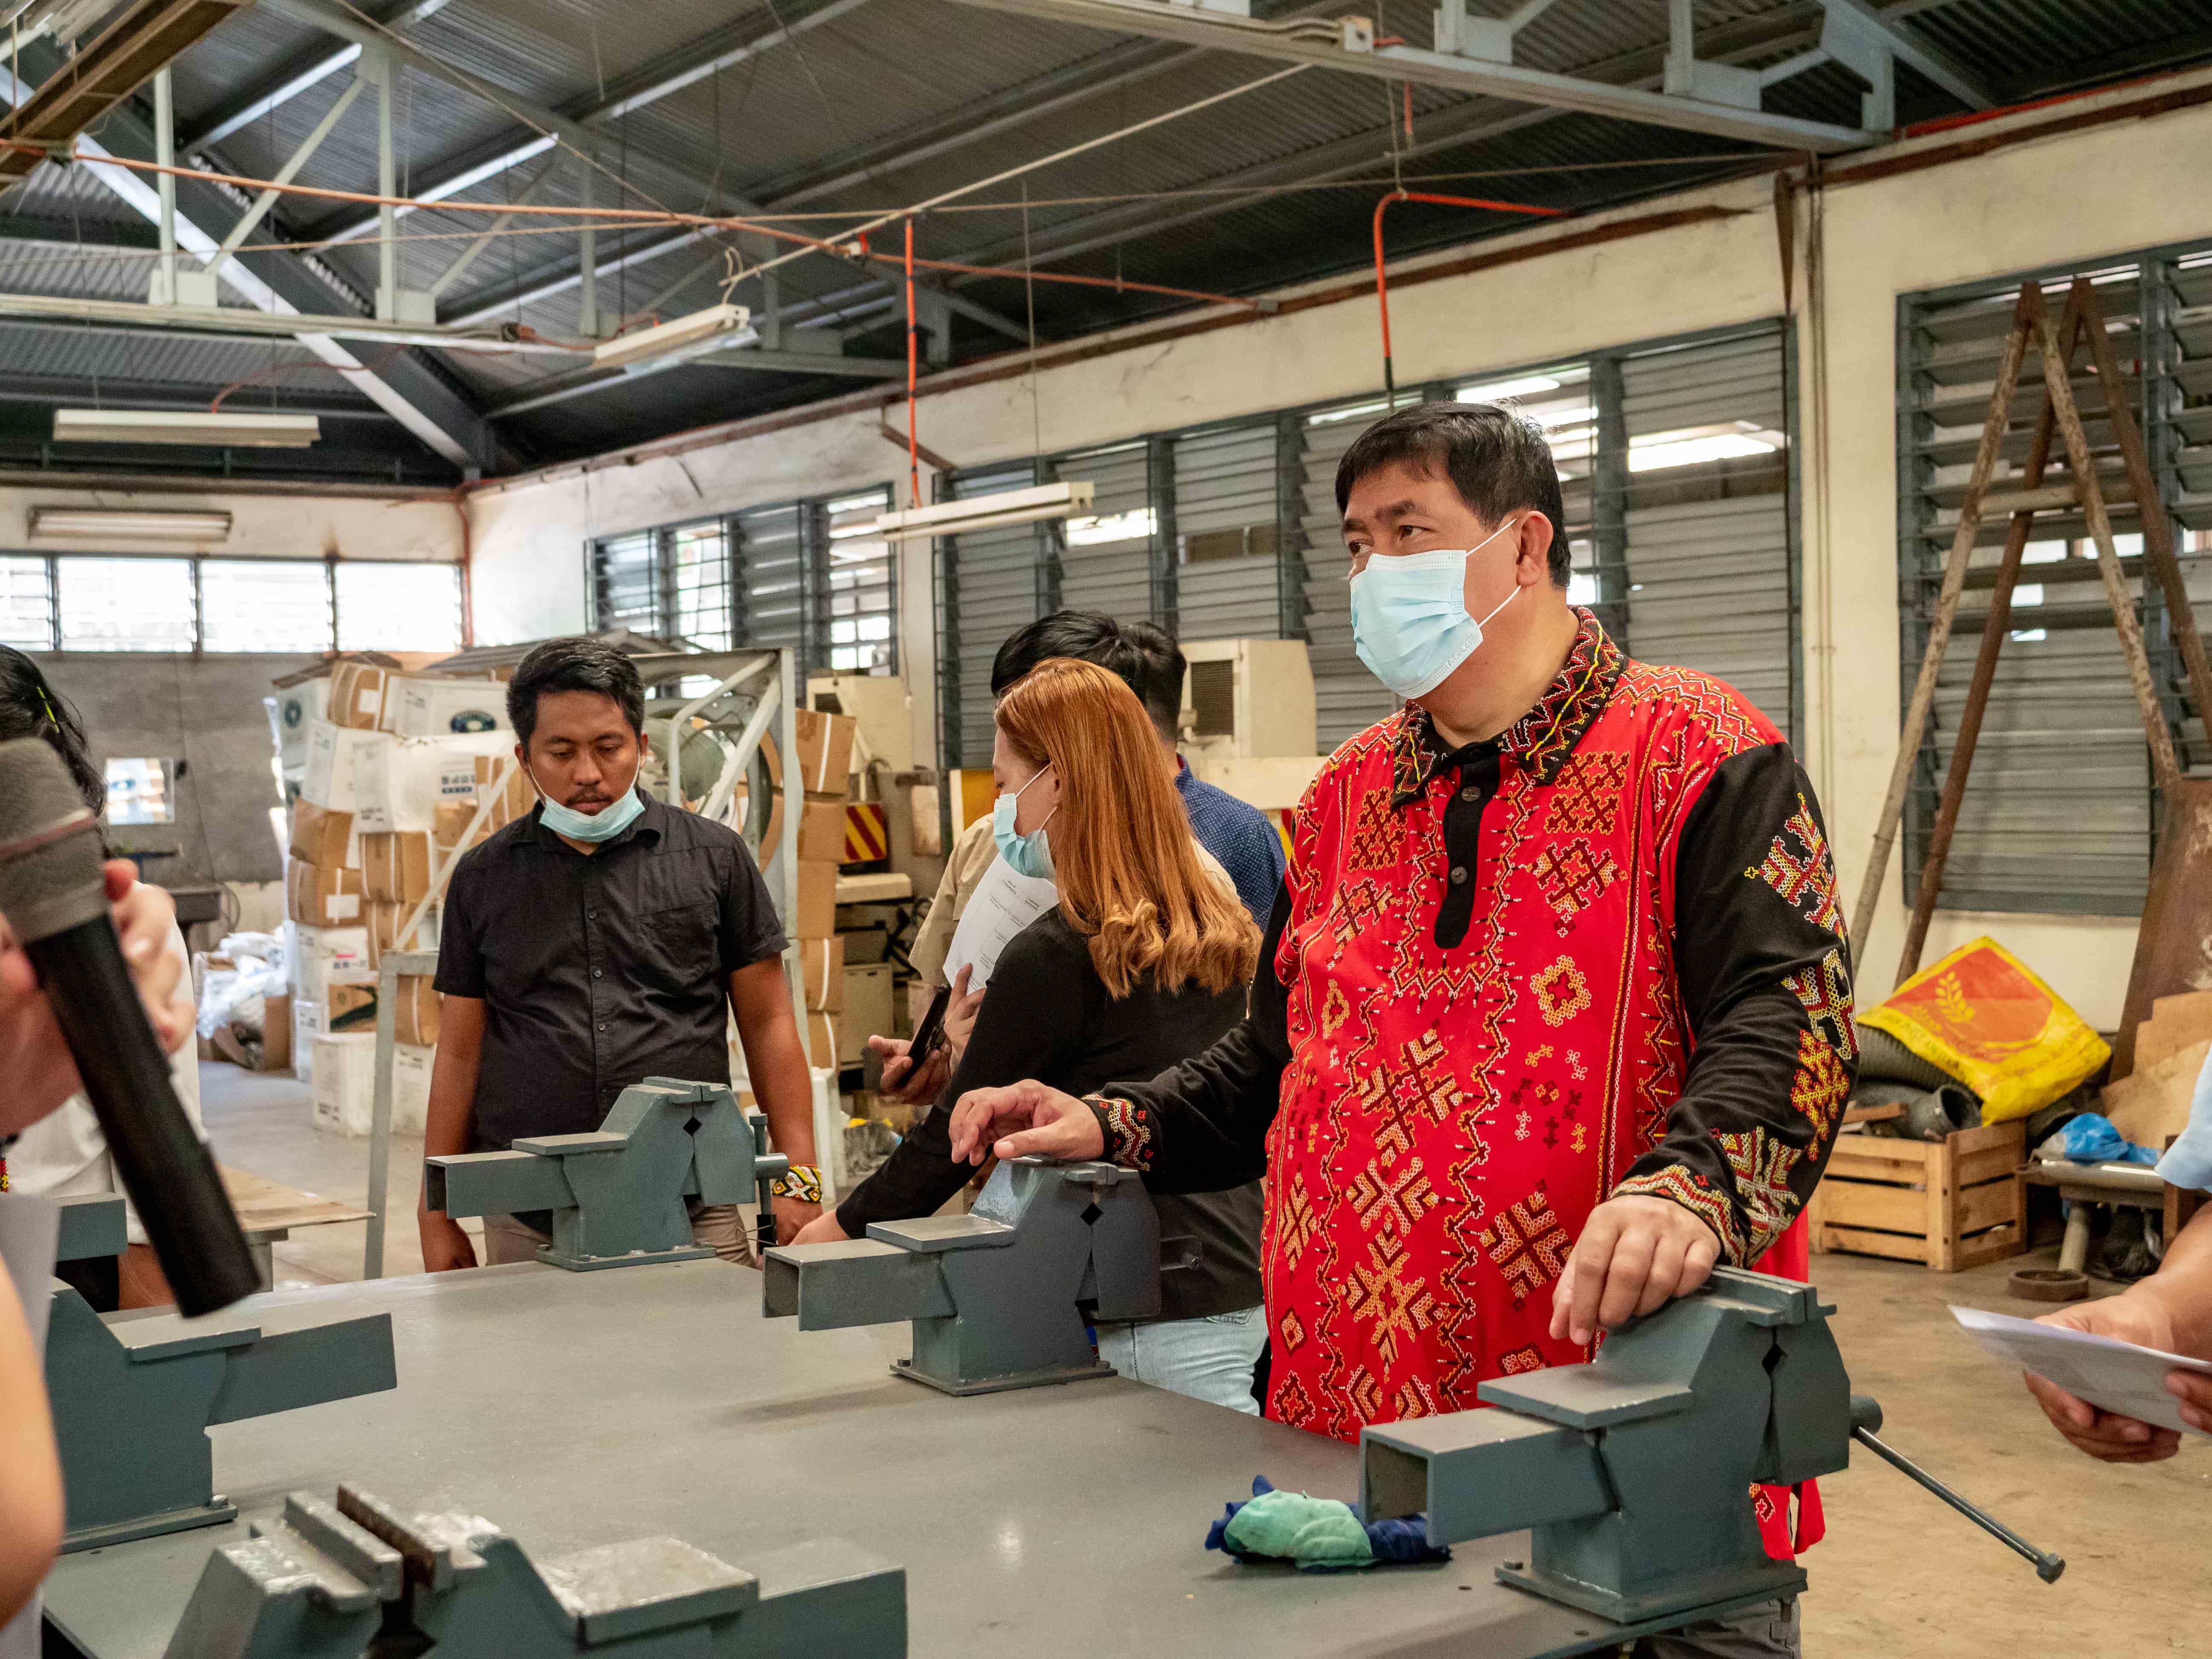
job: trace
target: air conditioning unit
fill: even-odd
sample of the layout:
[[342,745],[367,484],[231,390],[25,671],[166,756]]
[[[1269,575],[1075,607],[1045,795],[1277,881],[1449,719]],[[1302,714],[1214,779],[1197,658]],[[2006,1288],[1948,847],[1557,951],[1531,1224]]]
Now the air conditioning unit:
[[1317,746],[1316,695],[1305,643],[1297,641],[1245,639],[1180,642],[1189,667],[1179,723],[1183,749],[1193,763],[1316,755]]

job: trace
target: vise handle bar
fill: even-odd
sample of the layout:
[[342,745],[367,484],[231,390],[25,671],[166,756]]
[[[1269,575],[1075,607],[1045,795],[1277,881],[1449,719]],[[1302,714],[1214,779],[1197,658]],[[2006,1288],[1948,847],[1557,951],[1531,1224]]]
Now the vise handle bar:
[[2031,1562],[2042,1583],[2054,1583],[2065,1570],[2066,1561],[2054,1553],[2043,1552],[1984,1511],[1965,1500],[1877,1437],[1874,1431],[1882,1425],[1882,1414],[1879,1404],[1869,1396],[1852,1395],[1850,1404],[1853,1438]]

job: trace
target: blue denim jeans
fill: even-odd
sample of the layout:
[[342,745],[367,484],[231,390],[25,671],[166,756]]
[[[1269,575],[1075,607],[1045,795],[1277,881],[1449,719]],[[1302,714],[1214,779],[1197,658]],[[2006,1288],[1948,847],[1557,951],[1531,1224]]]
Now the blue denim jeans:
[[1255,1307],[1216,1316],[1177,1321],[1098,1324],[1096,1332],[1099,1358],[1133,1380],[1255,1415],[1260,1412],[1251,1390],[1255,1368],[1267,1336],[1263,1310]]

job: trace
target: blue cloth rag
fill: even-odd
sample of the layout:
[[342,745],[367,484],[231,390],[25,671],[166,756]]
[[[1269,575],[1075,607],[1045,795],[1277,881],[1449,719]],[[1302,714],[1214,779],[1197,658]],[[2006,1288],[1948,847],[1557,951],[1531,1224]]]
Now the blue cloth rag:
[[[1358,1559],[1357,1547],[1348,1544],[1349,1529],[1362,1527],[1351,1508],[1338,1500],[1279,1492],[1265,1477],[1254,1478],[1252,1500],[1227,1504],[1224,1515],[1211,1523],[1205,1548],[1223,1551],[1244,1565],[1288,1560],[1305,1572],[1341,1571],[1372,1565],[1441,1563],[1450,1559],[1449,1548],[1430,1546],[1421,1516],[1364,1523],[1368,1557]],[[1263,1498],[1279,1500],[1260,1506],[1241,1528],[1238,1518]],[[1264,1553],[1254,1546],[1262,1541],[1287,1553]]]
[[2070,1120],[2063,1129],[2063,1147],[2069,1160],[2088,1163],[2108,1162],[2128,1162],[2148,1165],[2157,1162],[2157,1153],[2124,1139],[2109,1119],[2098,1114],[2081,1114]]

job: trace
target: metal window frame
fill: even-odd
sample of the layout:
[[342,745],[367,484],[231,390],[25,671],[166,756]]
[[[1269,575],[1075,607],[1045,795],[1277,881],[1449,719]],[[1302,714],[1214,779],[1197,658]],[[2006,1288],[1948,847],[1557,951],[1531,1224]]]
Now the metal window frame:
[[[2143,356],[2136,413],[2152,473],[2186,575],[2191,556],[2178,508],[2181,489],[2173,415],[2179,392],[2170,354],[2175,349],[2170,279],[2185,260],[2212,257],[2212,239],[2201,238],[2044,264],[1999,276],[1900,294],[1895,302],[1897,552],[1900,711],[1908,702],[1926,647],[1929,605],[1941,574],[1940,563],[1923,568],[1915,546],[1929,539],[1917,511],[1923,484],[1916,454],[1926,417],[1918,414],[1914,331],[1926,313],[1969,301],[2003,297],[2030,280],[2048,289],[2077,276],[2132,265]],[[2142,620],[2151,665],[2185,769],[2207,758],[2203,741],[2193,745],[2178,690],[2180,672],[2170,623],[2155,582],[2142,582]],[[1907,906],[1913,902],[1942,775],[1937,763],[1936,722],[1931,719],[1917,754],[1901,829],[1903,895]],[[2008,901],[2001,891],[1974,891],[1973,908],[1995,914],[2133,916],[2099,895],[2044,889]],[[2160,825],[2163,801],[2149,765],[2146,744],[2142,787],[2148,804],[2149,829],[2144,848],[2146,879]],[[2153,291],[2154,270],[2166,292]]]
[[[654,637],[673,637],[678,611],[674,538],[684,531],[706,525],[716,526],[722,534],[727,614],[733,650],[766,648],[752,641],[745,581],[747,541],[741,521],[745,515],[790,512],[796,515],[799,569],[799,676],[831,672],[830,538],[829,511],[831,501],[880,490],[887,507],[894,498],[892,484],[887,483],[771,501],[586,538],[583,544],[588,619],[594,629],[608,626],[606,550],[611,544],[641,536],[651,537],[652,633]],[[889,672],[898,673],[902,632],[899,625],[900,550],[895,544],[888,550],[889,579],[884,592],[890,625]]]

